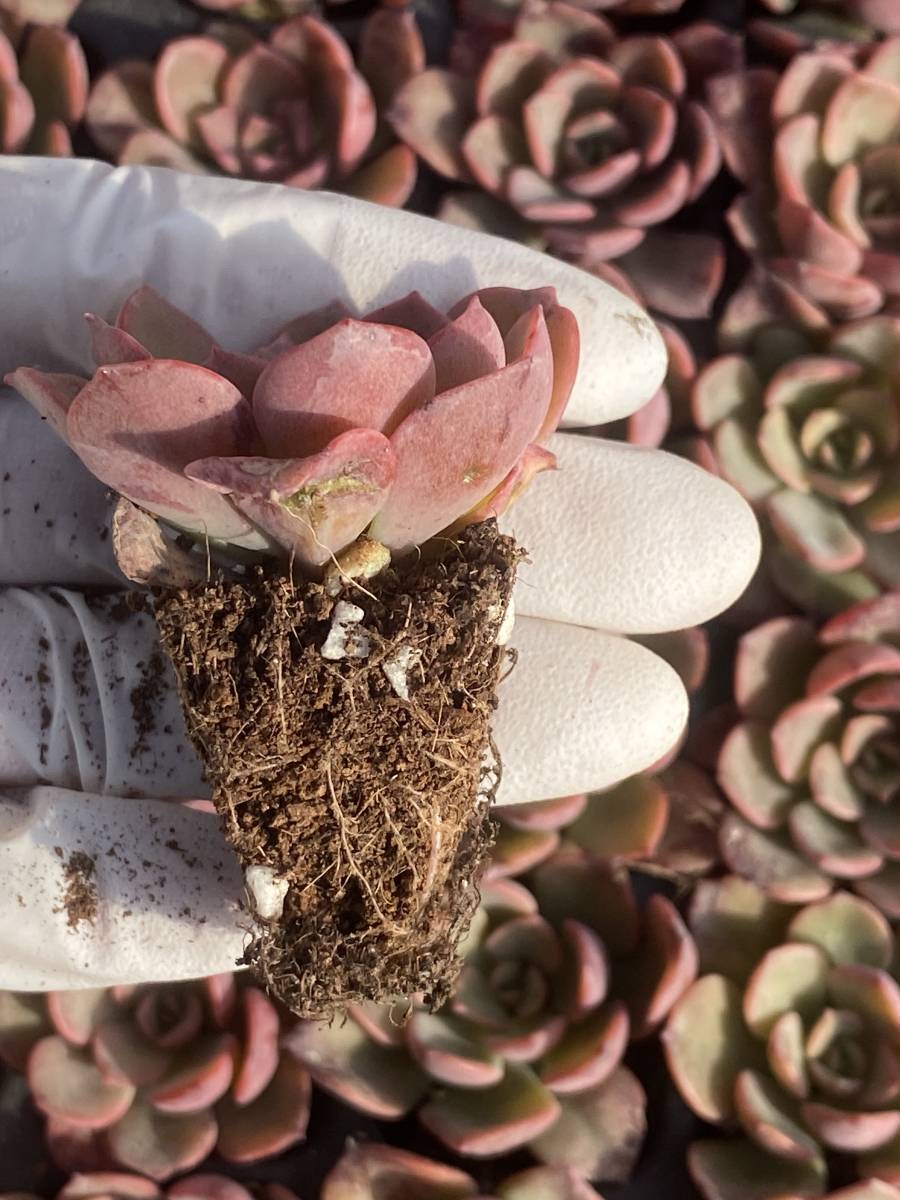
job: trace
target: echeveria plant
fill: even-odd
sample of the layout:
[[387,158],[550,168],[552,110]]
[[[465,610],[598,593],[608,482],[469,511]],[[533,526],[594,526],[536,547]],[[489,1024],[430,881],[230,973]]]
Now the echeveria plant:
[[671,1073],[688,1105],[706,1121],[740,1128],[745,1136],[693,1146],[690,1165],[705,1198],[718,1200],[747,1192],[760,1200],[790,1195],[819,1196],[825,1191],[828,1155],[853,1155],[861,1180],[883,1179],[882,1189],[847,1191],[846,1196],[891,1197],[890,1185],[900,1180],[900,1102],[900,985],[897,980],[895,939],[885,918],[866,900],[843,891],[798,910],[777,903],[748,881],[730,877],[698,885],[689,922],[700,954],[701,976],[676,1004],[663,1036]]
[[[0,1058],[12,1067],[26,1072],[34,1102],[47,1119],[46,1136],[51,1156],[62,1169],[100,1171],[126,1169],[161,1182],[197,1166],[213,1151],[230,1162],[245,1163],[281,1153],[304,1138],[309,1115],[310,1081],[306,1070],[281,1045],[291,1019],[259,990],[225,974],[192,982],[32,994],[0,993]],[[148,1200],[160,1192],[145,1181]]]
[[892,919],[900,918],[900,720],[900,595],[893,593],[855,607],[818,629],[802,618],[784,617],[765,623],[744,636],[738,650],[734,689],[742,718],[723,741],[718,777],[735,810],[720,826],[722,853],[732,869],[746,876],[773,898],[790,902],[810,901],[826,896],[838,882],[850,884]]
[[390,205],[403,205],[417,178],[415,158],[407,148],[393,143],[377,119],[399,85],[424,66],[424,49],[412,14],[384,7],[371,16],[362,35],[358,69],[348,45],[331,25],[305,14],[277,25],[267,41],[261,41],[243,27],[225,24],[204,35],[175,39],[167,44],[155,66],[133,59],[115,65],[95,82],[88,105],[87,125],[99,148],[120,163],[165,165],[192,172],[215,172],[307,188],[328,187]]
[[[464,970],[445,1010],[435,1014],[415,1005],[405,1021],[401,1007],[352,1006],[345,1025],[298,1024],[288,1039],[319,1085],[355,1107],[381,1119],[398,1118],[415,1107],[424,1126],[454,1152],[488,1159],[524,1146],[548,1166],[570,1169],[582,1178],[616,1181],[628,1178],[645,1133],[645,1098],[641,1085],[622,1060],[630,1040],[653,1033],[694,976],[697,961],[691,940],[671,902],[658,895],[641,910],[628,880],[600,861],[570,846],[559,849],[520,881],[489,876],[482,888],[482,905],[462,947]],[[538,824],[550,823],[551,808],[534,816]],[[564,807],[577,812],[574,797]]]
[[[265,1184],[251,1190],[233,1179],[215,1173],[196,1173],[182,1178],[164,1188],[144,1176],[108,1171],[95,1171],[88,1173],[77,1173],[71,1176],[56,1194],[55,1200],[255,1200],[299,1200],[293,1192],[279,1184]],[[42,1200],[38,1196],[27,1193],[0,1193],[0,1200]]]
[[578,330],[574,315],[558,304],[554,290],[487,289],[464,299],[446,316],[415,294],[358,320],[335,304],[290,321],[268,344],[247,355],[223,351],[208,333],[146,286],[127,298],[114,325],[89,315],[96,372],[92,379],[19,368],[8,379],[51,422],[95,476],[141,507],[198,537],[273,554],[312,568],[323,565],[366,531],[393,551],[406,551],[449,527],[499,514],[535,472],[555,463],[543,445],[561,418],[578,364]]
[[654,36],[618,37],[608,20],[579,6],[541,0],[522,9],[511,38],[491,51],[476,79],[435,67],[413,76],[397,94],[389,115],[396,132],[432,167],[450,179],[477,185],[483,192],[450,195],[443,216],[534,242],[617,283],[625,276],[647,305],[685,317],[705,314],[721,279],[721,248],[715,238],[679,235],[661,243],[652,230],[701,195],[720,167],[719,147],[711,117],[689,90],[690,80],[699,85],[713,62],[720,71],[730,62],[734,44],[725,32],[713,26],[690,26],[671,39]]
[[0,29],[0,152],[64,156],[72,154],[71,130],[83,117],[88,95],[88,67],[79,41],[73,34],[54,26],[36,26],[25,35],[17,50]]

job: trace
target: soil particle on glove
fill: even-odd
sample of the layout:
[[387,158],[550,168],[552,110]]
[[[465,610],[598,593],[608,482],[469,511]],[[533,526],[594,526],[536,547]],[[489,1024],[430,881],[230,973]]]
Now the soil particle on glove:
[[[67,918],[67,924],[70,929],[75,929],[83,922],[93,925],[98,911],[98,902],[95,875],[95,860],[83,851],[76,851],[70,854],[63,867],[65,883],[61,907],[55,911],[65,911]],[[62,857],[61,849],[55,846],[54,850]]]
[[[263,866],[290,883],[280,918],[258,923],[244,958],[278,997],[303,1016],[328,1016],[351,1002],[420,994],[434,1006],[448,996],[460,966],[456,949],[478,903],[478,878],[494,835],[488,810],[499,773],[489,727],[506,651],[495,642],[523,552],[488,521],[440,543],[434,554],[388,568],[364,587],[349,584],[337,598],[322,585],[252,568],[242,580],[218,578],[190,589],[154,591],[156,620],[175,667],[189,734],[204,762],[224,828],[245,867]],[[367,654],[322,657],[339,603],[363,610],[353,629],[368,639]],[[397,663],[403,663],[403,686],[398,686]]]

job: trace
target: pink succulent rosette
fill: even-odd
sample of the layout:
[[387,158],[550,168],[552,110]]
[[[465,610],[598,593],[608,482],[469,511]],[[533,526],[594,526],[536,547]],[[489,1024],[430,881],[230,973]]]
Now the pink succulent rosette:
[[[255,1200],[299,1200],[293,1192],[279,1184],[264,1184],[250,1190],[241,1183],[219,1174],[209,1173],[195,1173],[184,1177],[164,1188],[142,1175],[105,1171],[74,1174],[56,1194],[55,1200]],[[40,1200],[40,1197],[25,1193],[0,1193],[0,1200]]]
[[326,187],[394,206],[404,205],[416,181],[416,162],[409,149],[394,142],[377,118],[401,83],[424,67],[424,49],[412,14],[387,7],[371,15],[361,36],[358,68],[349,48],[335,28],[313,16],[299,16],[276,26],[266,42],[240,26],[216,26],[206,35],[175,39],[166,45],[155,66],[137,60],[118,63],[94,83],[86,113],[87,127],[100,149],[120,164],[163,165],[194,172],[224,174],[306,188]]
[[388,118],[399,136],[442,176],[483,190],[450,194],[440,212],[447,219],[530,241],[639,294],[645,304],[678,317],[705,315],[722,279],[722,249],[712,235],[661,232],[655,228],[701,196],[721,165],[714,125],[703,104],[689,93],[689,84],[700,87],[706,75],[735,62],[736,39],[712,25],[692,25],[671,36],[619,37],[604,16],[557,0],[541,0],[522,9],[510,39],[492,49],[476,78],[436,67],[413,76],[397,93]]
[[22,153],[62,156],[72,155],[71,131],[84,115],[88,92],[88,68],[80,43],[74,35],[60,28],[36,26],[25,35],[17,50],[0,28],[0,152],[9,154]]
[[351,1144],[324,1182],[320,1200],[386,1200],[407,1196],[420,1200],[602,1200],[599,1194],[574,1172],[564,1168],[538,1167],[517,1172],[497,1185],[490,1198],[484,1194],[473,1177],[464,1171],[408,1151],[385,1145],[361,1143]]
[[[644,1089],[622,1060],[630,1040],[651,1035],[695,976],[696,958],[692,941],[671,901],[657,895],[641,908],[627,877],[570,844],[547,857],[535,841],[513,861],[508,851],[489,871],[482,888],[482,904],[461,949],[465,966],[446,1009],[434,1014],[416,1005],[405,1024],[389,1007],[351,1006],[346,1024],[298,1023],[288,1041],[319,1085],[352,1106],[380,1119],[397,1119],[416,1108],[422,1124],[452,1151],[475,1158],[491,1158],[525,1146],[544,1165],[572,1171],[579,1178],[614,1182],[627,1179],[640,1151],[646,1127]],[[584,808],[583,796],[531,806],[518,823],[527,834],[545,832]],[[528,870],[520,881],[509,877],[513,869]]]
[[900,34],[900,12],[892,0],[758,0],[758,6],[773,15],[753,19],[748,24],[749,30],[756,39],[776,54],[788,58],[798,53],[812,49],[838,50],[851,55],[878,39],[878,34]]
[[776,276],[798,291],[808,304],[831,319],[849,320],[873,314],[900,295],[900,193],[894,168],[900,149],[900,39],[890,38],[869,48],[855,60],[843,52],[823,50],[797,55],[781,76],[765,67],[723,74],[710,82],[710,102],[718,123],[729,168],[749,189],[733,205],[729,218],[736,239],[755,258],[765,260]]
[[735,694],[741,718],[722,743],[717,778],[735,810],[720,826],[722,854],[731,869],[749,878],[774,899],[795,903],[823,898],[840,882],[853,887],[892,919],[900,917],[900,653],[900,594],[892,593],[849,609],[818,630],[801,617],[774,619],[745,635],[739,645],[735,674]]
[[571,311],[558,305],[554,289],[487,289],[462,300],[448,317],[415,294],[358,320],[337,304],[292,320],[266,345],[247,355],[223,351],[203,329],[147,287],[127,298],[114,325],[88,316],[97,371],[91,380],[21,368],[8,379],[55,427],[96,477],[142,508],[196,538],[284,557],[314,572],[367,531],[395,553],[407,551],[459,522],[471,523],[500,513],[536,473],[556,463],[542,444],[556,428],[570,393],[578,362],[578,328]]
[[51,1157],[62,1169],[100,1171],[123,1169],[146,1175],[146,1200],[154,1200],[161,1193],[148,1180],[164,1181],[195,1167],[213,1152],[232,1163],[247,1163],[278,1154],[304,1139],[309,1116],[310,1079],[300,1062],[281,1048],[291,1021],[259,988],[237,983],[235,976],[225,975],[179,984],[160,984],[34,994],[0,992],[0,1056],[10,1067],[26,1071],[33,1101],[47,1119],[46,1136]]
[[897,1082],[900,1071],[900,995],[893,932],[884,917],[867,901],[843,891],[798,909],[778,904],[747,880],[731,876],[698,885],[689,918],[700,956],[700,976],[675,1005],[663,1035],[670,1072],[685,1101],[702,1120],[738,1130],[740,1135],[696,1142],[687,1154],[691,1172],[704,1200],[725,1200],[745,1193],[766,1200],[790,1196],[824,1196],[833,1162],[844,1181],[855,1176],[859,1182],[829,1194],[836,1200],[893,1200],[900,1174],[900,1105]]
[[765,561],[775,581],[793,601],[814,611],[828,611],[900,584],[900,398],[894,361],[900,351],[900,319],[887,315],[871,317],[830,330],[806,331],[787,319],[776,319],[744,340],[744,352],[725,354],[704,365],[693,384],[692,407],[697,426],[706,432],[715,466],[765,516],[775,544]]

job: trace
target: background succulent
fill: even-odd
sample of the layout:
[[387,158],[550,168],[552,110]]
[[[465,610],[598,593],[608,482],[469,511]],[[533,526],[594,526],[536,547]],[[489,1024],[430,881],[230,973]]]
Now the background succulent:
[[74,35],[60,28],[48,26],[35,26],[22,36],[16,51],[12,41],[0,30],[0,152],[65,156],[72,154],[71,131],[84,114],[88,93],[88,68],[80,43]]
[[742,718],[723,741],[717,777],[735,810],[721,823],[721,850],[730,867],[753,881],[774,899],[798,903],[826,896],[837,882],[846,881],[894,920],[900,915],[900,818],[900,699],[900,595],[894,593],[854,607],[817,630],[803,618],[777,618],[744,635],[739,645],[735,673],[735,696]]
[[412,15],[397,8],[381,8],[367,20],[360,39],[359,69],[347,44],[335,29],[315,16],[300,16],[276,25],[267,41],[261,41],[243,25],[217,25],[214,33],[175,39],[166,45],[155,66],[136,60],[121,61],[93,85],[87,111],[87,128],[102,151],[120,163],[151,163],[193,172],[216,172],[308,188],[328,187],[390,205],[404,205],[417,177],[415,160],[408,148],[395,144],[377,118],[399,85],[424,66],[424,48]]
[[[198,1165],[215,1149],[219,1156],[234,1163],[252,1162],[280,1152],[304,1139],[309,1113],[310,1079],[293,1055],[281,1052],[289,1021],[260,990],[226,974],[188,983],[31,994],[0,993],[0,1057],[13,1068],[26,1071],[34,1102],[47,1118],[47,1142],[51,1155],[63,1169],[106,1170],[120,1166],[161,1182]],[[147,1200],[159,1193],[146,1183]]]
[[872,315],[898,295],[898,230],[900,194],[892,167],[900,151],[900,40],[890,37],[857,57],[829,49],[796,55],[781,75],[765,67],[720,74],[710,82],[710,99],[730,169],[749,189],[731,208],[730,224],[737,241],[755,258],[768,260],[774,271],[797,288],[808,301],[838,321]]
[[[94,1172],[74,1174],[56,1194],[55,1200],[298,1200],[292,1191],[278,1184],[266,1184],[251,1191],[235,1180],[213,1173],[197,1173],[182,1178],[164,1189],[149,1179],[139,1175],[109,1172]],[[0,1200],[41,1200],[28,1193],[0,1193]]]
[[878,34],[900,34],[900,14],[890,0],[758,0],[759,7],[767,10],[776,17],[758,18],[749,22],[749,29],[756,39],[780,56],[789,57],[804,50],[819,49],[839,49],[850,54],[878,39]]
[[581,1178],[616,1181],[629,1177],[645,1133],[644,1091],[622,1060],[630,1039],[644,1037],[657,1027],[694,975],[694,946],[674,907],[664,896],[655,896],[640,908],[627,876],[568,844],[532,868],[523,882],[507,877],[489,879],[482,888],[482,904],[463,948],[464,968],[447,1008],[433,1015],[415,1005],[410,1011],[354,1007],[345,1026],[300,1023],[289,1036],[289,1045],[310,1070],[316,1083],[356,1108],[382,1119],[395,1119],[417,1107],[421,1123],[451,1150],[475,1158],[493,1157],[525,1146],[545,1165],[573,1169]]
[[398,135],[433,168],[449,179],[478,186],[482,191],[451,193],[439,212],[446,218],[533,242],[619,283],[623,280],[652,307],[681,316],[703,316],[721,282],[722,258],[720,242],[710,235],[663,233],[654,229],[702,195],[720,166],[719,148],[711,117],[691,92],[710,70],[724,70],[737,54],[734,38],[714,25],[692,25],[667,38],[654,35],[619,37],[605,17],[557,0],[528,4],[516,21],[512,37],[491,50],[475,78],[435,67],[413,76],[396,94],[389,118]]
[[760,1200],[787,1194],[822,1195],[831,1154],[854,1155],[861,1179],[877,1176],[891,1183],[900,1179],[900,1086],[900,988],[896,976],[896,949],[891,927],[868,901],[843,891],[797,910],[778,905],[749,881],[729,877],[697,886],[689,921],[700,954],[701,975],[674,1007],[663,1037],[671,1073],[689,1107],[708,1122],[738,1124],[755,1148],[738,1139],[700,1145],[691,1157],[694,1174],[709,1200],[740,1194],[742,1185]]
[[900,349],[900,319],[884,315],[866,318],[814,337],[786,326],[754,339],[749,353],[724,355],[703,366],[694,383],[692,401],[696,424],[709,433],[716,466],[764,515],[788,554],[768,561],[786,590],[796,601],[816,607],[817,592],[823,604],[874,594],[878,585],[900,585],[900,390],[895,365]]
[[538,1167],[516,1173],[498,1184],[492,1197],[485,1196],[472,1176],[463,1171],[410,1152],[379,1144],[359,1144],[350,1146],[323,1183],[321,1200],[398,1200],[414,1196],[416,1200],[570,1200],[603,1200],[597,1192],[573,1172],[562,1168]]

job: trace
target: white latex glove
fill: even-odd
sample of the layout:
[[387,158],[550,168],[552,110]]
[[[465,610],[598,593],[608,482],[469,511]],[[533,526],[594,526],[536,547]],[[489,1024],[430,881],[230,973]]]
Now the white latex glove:
[[[103,488],[24,402],[7,391],[0,399],[0,783],[0,986],[32,990],[195,976],[231,969],[242,948],[241,873],[213,815],[166,800],[209,795],[188,740],[167,666],[149,729],[133,693],[158,647],[152,618],[121,614],[115,602],[88,601],[75,587],[122,586],[107,535],[110,500]],[[228,348],[249,349],[294,314],[339,297],[358,309],[374,308],[416,288],[441,309],[482,285],[554,286],[581,324],[582,364],[567,414],[566,428],[595,425],[629,414],[654,392],[665,370],[663,346],[647,317],[623,296],[587,274],[509,242],[345,198],[266,185],[77,161],[2,158],[0,167],[0,373],[21,365],[90,372],[84,310],[112,317],[125,294],[147,282],[196,318]],[[561,470],[541,476],[505,523],[534,557],[522,571],[516,597],[518,665],[503,686],[495,731],[505,765],[500,803],[518,803],[604,787],[652,763],[673,745],[683,729],[688,705],[680,682],[666,663],[620,634],[676,629],[708,620],[740,595],[760,552],[756,524],[746,504],[724,483],[676,457],[566,433],[554,439]],[[65,865],[76,850],[95,860],[96,919],[68,928]]]

